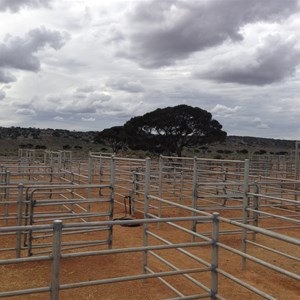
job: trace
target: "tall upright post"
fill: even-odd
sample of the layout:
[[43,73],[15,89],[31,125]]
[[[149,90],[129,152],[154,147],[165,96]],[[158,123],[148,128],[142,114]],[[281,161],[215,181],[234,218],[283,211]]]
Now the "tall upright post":
[[295,180],[298,180],[299,164],[299,152],[298,154],[299,149],[298,146],[300,142],[298,141],[296,141],[295,152]]
[[[22,183],[21,182],[18,186],[18,195],[17,214],[17,226],[21,226],[22,224],[22,216],[23,196],[23,189],[24,187]],[[21,256],[21,235],[22,233],[19,229],[16,234],[16,258],[20,258]]]
[[[2,165],[0,165],[0,183],[2,187],[3,184],[4,182],[5,184],[5,177],[4,166]],[[0,201],[2,201],[2,188],[1,186],[0,189]]]
[[10,190],[9,186],[10,184],[10,175],[11,175],[9,171],[6,171],[5,186],[4,194],[5,208],[4,214],[6,225],[8,222],[8,217],[9,211],[8,213],[9,207]]
[[[148,156],[146,159],[145,178],[145,191],[144,210],[144,219],[146,219],[148,218],[149,206],[149,202],[150,182],[150,174],[151,164],[151,160]],[[144,233],[143,240],[143,244],[145,247],[148,246],[148,224],[146,223],[144,223],[143,228]],[[143,272],[146,273],[147,261],[147,256],[148,252],[146,249],[143,253]]]
[[115,186],[115,168],[116,170],[115,156],[113,155],[112,154],[111,159],[110,172],[111,176],[110,179],[110,183],[114,190]]
[[[158,185],[159,189],[158,196],[160,199],[162,196],[162,192],[163,176],[163,159],[162,155],[160,155],[159,160],[159,174],[158,181],[159,179]],[[158,206],[158,216],[161,217],[161,213],[162,207],[161,201],[159,201]],[[160,224],[161,223],[158,223],[158,228]]]
[[[197,209],[198,190],[198,170],[197,161],[197,157],[194,157],[193,164],[193,173],[192,192],[192,207],[193,209]],[[196,221],[192,221],[192,231],[195,232],[196,232]],[[192,212],[192,216],[195,216],[195,212]],[[193,234],[193,239],[194,241],[195,237]]]
[[61,173],[62,165],[62,153],[60,150],[58,153],[58,168],[59,176],[61,176],[60,173]]
[[103,171],[103,161],[101,155],[99,158],[99,183],[101,184],[103,180],[102,181]]
[[[242,215],[243,220],[243,224],[247,224],[248,222],[248,210],[249,200],[248,196],[249,182],[249,159],[245,159],[244,170],[244,176],[243,195],[243,217]],[[242,252],[246,254],[247,248],[247,229],[243,227],[242,232]],[[242,256],[242,269],[246,269],[246,258]]]
[[33,150],[32,154],[33,160],[32,158],[32,162],[35,162],[36,160],[36,154],[35,150]]
[[61,247],[61,241],[62,229],[63,225],[61,220],[55,220],[53,224],[53,236],[52,257],[52,268],[51,273],[50,294],[50,299],[53,300],[58,300],[59,298],[59,277],[60,269]]
[[218,287],[218,274],[217,270],[218,266],[218,259],[219,253],[218,255],[219,249],[218,250],[219,234],[219,213],[214,212],[212,215],[213,217],[212,222],[213,220],[212,241],[212,247],[211,268],[211,298],[212,300],[216,300],[217,299]]
[[54,163],[53,152],[49,152],[50,166],[52,169],[54,173]]
[[[110,169],[111,167],[111,173],[110,184],[112,189],[111,193],[110,202],[110,220],[114,219],[113,218],[114,208],[114,200],[115,182],[115,174],[116,164],[115,157],[113,154],[111,157],[111,164]],[[113,225],[109,225],[109,240],[108,245],[110,250],[112,247],[112,243],[113,229]]]
[[184,173],[182,170],[180,173],[180,195],[179,202],[182,206],[183,202],[183,201],[184,195],[183,197],[184,189]]
[[[93,167],[92,169],[93,161],[91,155],[91,153],[89,153],[88,162],[88,184],[92,184],[93,178],[92,179]],[[91,206],[89,201],[87,204],[87,211],[90,212]],[[89,199],[91,196],[90,188],[88,188],[88,196]]]
[[72,169],[72,151],[69,151],[69,155],[68,168],[71,172]]
[[89,153],[88,162],[88,184],[91,184],[92,183],[93,169],[93,160],[91,156],[91,153]]
[[77,170],[78,176],[78,184],[81,184],[81,161],[78,161],[78,166]]

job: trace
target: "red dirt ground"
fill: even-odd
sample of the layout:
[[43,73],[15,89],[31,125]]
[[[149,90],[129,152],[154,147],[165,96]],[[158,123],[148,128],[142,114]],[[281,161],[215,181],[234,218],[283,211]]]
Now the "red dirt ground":
[[[62,259],[60,279],[61,284],[82,281],[88,281],[97,279],[138,274],[142,274],[142,254],[138,253],[128,254],[109,255],[67,259]],[[143,299],[148,300],[173,298],[177,295],[164,285],[157,279],[149,279],[142,281],[135,281],[86,287],[60,291],[60,300],[77,300],[115,299],[138,300]],[[220,249],[220,256],[219,267],[279,299],[285,300],[300,299],[300,283],[295,280],[266,269],[248,260],[246,271],[241,270],[241,259],[236,255]],[[0,266],[0,273],[1,291],[42,286],[49,286],[50,276],[50,262],[36,262],[14,265]],[[142,246],[143,240],[143,227],[124,227],[118,225],[114,226],[113,248],[122,248],[134,246]],[[219,280],[219,294],[227,299],[262,299],[252,293],[220,275]],[[299,265],[292,261],[274,254],[267,253],[262,249],[256,249],[249,244],[248,253],[296,273],[300,273]],[[163,256],[179,267],[194,268],[196,263],[174,250],[170,250]],[[189,241],[190,237],[179,236],[178,230],[173,230],[164,223],[159,229],[154,225],[150,225],[152,229],[174,242],[184,240]],[[197,293],[205,293],[182,277],[175,277],[169,278],[177,288],[184,293],[190,294]],[[271,247],[276,246],[294,256],[299,256],[299,249],[295,246],[281,245],[277,242],[258,235],[257,240]],[[211,259],[210,246],[203,246],[189,251],[208,261]],[[240,236],[221,236],[221,241],[237,249],[241,248]],[[6,298],[19,300],[34,299],[49,299],[49,293],[31,295]],[[200,273],[191,275],[209,286],[210,282],[210,273]],[[159,271],[165,271],[169,268],[162,267],[161,263],[151,258],[153,268]],[[2,239],[2,244],[10,244],[15,242],[8,239]],[[289,230],[289,235],[297,236],[298,232]]]

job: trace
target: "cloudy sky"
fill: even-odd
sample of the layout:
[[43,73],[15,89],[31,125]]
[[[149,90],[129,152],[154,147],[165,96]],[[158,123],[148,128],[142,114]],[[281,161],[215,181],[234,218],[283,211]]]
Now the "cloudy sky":
[[300,139],[300,4],[298,0],[103,0],[0,0],[0,126],[13,126],[78,130],[98,130],[123,124],[132,117],[163,107],[186,104],[210,111],[229,135],[254,136],[287,139]]

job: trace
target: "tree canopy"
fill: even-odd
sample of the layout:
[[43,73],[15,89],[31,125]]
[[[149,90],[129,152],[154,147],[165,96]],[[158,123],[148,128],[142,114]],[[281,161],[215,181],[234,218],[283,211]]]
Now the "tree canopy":
[[195,146],[222,140],[226,138],[226,132],[222,130],[222,125],[217,121],[213,119],[211,113],[197,107],[193,107],[186,105],[180,105],[173,107],[159,108],[142,116],[134,117],[124,124],[124,130],[128,146],[132,149],[139,149],[160,152],[175,153],[180,157],[185,146]]
[[108,145],[112,148],[113,152],[117,153],[118,151],[122,149],[125,144],[125,135],[123,126],[115,126],[110,128],[109,128],[102,131],[97,134],[94,139],[94,142],[99,143],[103,143]]

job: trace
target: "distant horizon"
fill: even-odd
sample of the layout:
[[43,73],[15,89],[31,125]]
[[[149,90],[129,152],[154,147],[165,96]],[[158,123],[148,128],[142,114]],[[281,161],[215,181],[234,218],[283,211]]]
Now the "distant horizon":
[[[107,128],[105,128],[101,130],[77,130],[73,129],[55,128],[49,128],[51,127],[44,128],[29,126],[27,127],[17,126],[11,125],[13,126],[0,126],[0,128],[8,128],[6,129],[13,128],[20,128],[27,129],[31,128],[35,130],[59,130],[73,132],[82,132],[80,133],[89,132],[99,132]],[[246,138],[250,138],[269,139],[275,140],[292,141],[300,141],[296,139],[286,139],[282,138],[264,137],[257,136],[241,135],[235,135],[227,134],[227,137],[238,137],[242,138],[242,137]],[[1,141],[1,137],[0,139]]]

